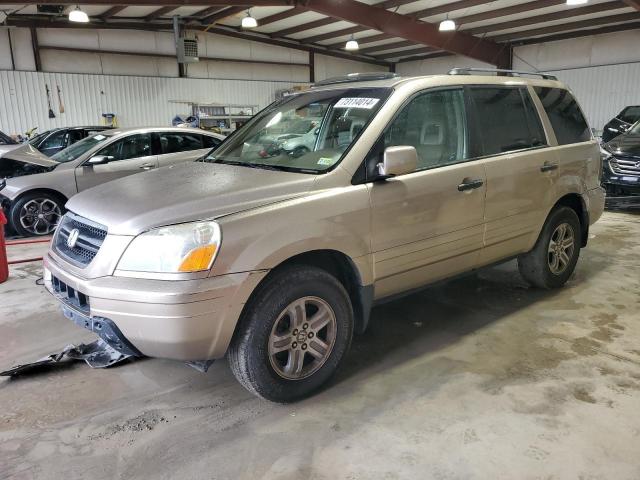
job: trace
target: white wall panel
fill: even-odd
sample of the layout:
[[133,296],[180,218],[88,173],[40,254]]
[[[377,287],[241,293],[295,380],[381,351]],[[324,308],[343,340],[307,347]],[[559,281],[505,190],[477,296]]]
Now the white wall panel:
[[[277,90],[291,87],[293,83],[278,82],[144,77],[0,71],[0,130],[11,133],[23,132],[36,125],[40,131],[63,126],[101,123],[101,113],[117,113],[120,126],[168,125],[176,113],[188,113],[188,105],[173,103],[169,100],[177,100],[210,103],[254,104],[263,107],[273,101]],[[66,110],[64,114],[59,114],[57,94],[53,93],[52,100],[56,119],[49,119],[45,90],[46,83],[54,93],[57,86],[61,87]]]
[[376,72],[380,71],[384,72],[389,71],[387,67],[361,62],[337,58],[319,54],[315,54],[315,80],[318,81],[333,77],[345,75],[351,73]]
[[573,39],[522,46],[514,49],[514,69],[543,71],[555,74],[572,89],[581,105],[592,127],[599,129],[625,106],[631,104],[640,105],[640,30],[631,31],[589,36]]
[[473,67],[494,68],[492,65],[470,58],[458,55],[453,56],[439,57],[430,59],[404,62],[397,64],[396,69],[397,73],[404,76],[409,76],[432,75],[445,74],[454,67]]
[[12,69],[11,55],[9,45],[9,28],[0,28],[0,70],[8,70]]
[[12,29],[11,33],[15,66],[17,70],[35,71],[35,60],[33,54],[31,39],[31,33],[28,29],[20,28],[18,29]]

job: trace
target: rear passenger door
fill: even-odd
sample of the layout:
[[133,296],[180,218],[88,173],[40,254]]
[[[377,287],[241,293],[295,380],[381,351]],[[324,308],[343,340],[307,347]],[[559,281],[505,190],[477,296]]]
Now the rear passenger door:
[[418,166],[415,172],[367,184],[370,192],[372,231],[371,241],[375,276],[375,296],[379,298],[408,290],[471,269],[476,265],[482,244],[485,185],[484,169],[481,163],[473,160],[469,147],[465,101],[462,87],[438,90],[431,90],[418,94],[403,107],[378,141],[366,164],[368,171],[380,160],[385,147],[406,145],[415,147],[419,158]]
[[184,162],[193,161],[201,157],[211,149],[203,146],[203,139],[201,134],[190,132],[180,132],[171,131],[167,132],[158,132],[160,147],[160,154],[158,158],[160,167]]
[[480,265],[489,264],[529,250],[537,237],[540,222],[546,215],[554,200],[555,184],[557,177],[556,160],[549,148],[546,135],[528,88],[524,86],[483,85],[466,88],[473,106],[475,142],[481,149],[487,180],[484,237],[484,248],[480,257]]

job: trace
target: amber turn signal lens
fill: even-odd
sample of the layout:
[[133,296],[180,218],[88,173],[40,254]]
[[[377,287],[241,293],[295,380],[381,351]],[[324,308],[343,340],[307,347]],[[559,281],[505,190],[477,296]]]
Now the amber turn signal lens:
[[193,249],[190,251],[181,263],[179,267],[179,272],[192,272],[206,270],[209,268],[216,253],[217,245],[207,245]]

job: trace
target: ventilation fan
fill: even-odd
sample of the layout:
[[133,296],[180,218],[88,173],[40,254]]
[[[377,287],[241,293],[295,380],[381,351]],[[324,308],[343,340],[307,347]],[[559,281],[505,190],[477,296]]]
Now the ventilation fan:
[[198,43],[196,39],[191,39],[182,37],[178,39],[177,48],[177,58],[179,63],[195,63],[199,61],[198,52]]

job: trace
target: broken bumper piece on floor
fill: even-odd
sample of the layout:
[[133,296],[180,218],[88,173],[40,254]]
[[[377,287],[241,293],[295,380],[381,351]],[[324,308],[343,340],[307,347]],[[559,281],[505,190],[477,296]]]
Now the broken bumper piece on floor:
[[6,371],[0,372],[0,376],[16,376],[33,372],[43,367],[58,365],[66,363],[65,359],[76,360],[83,360],[92,368],[105,368],[114,366],[132,358],[136,358],[135,356],[119,352],[113,348],[102,339],[99,339],[88,344],[73,345],[69,345],[60,352],[49,355],[34,362],[16,366]]

